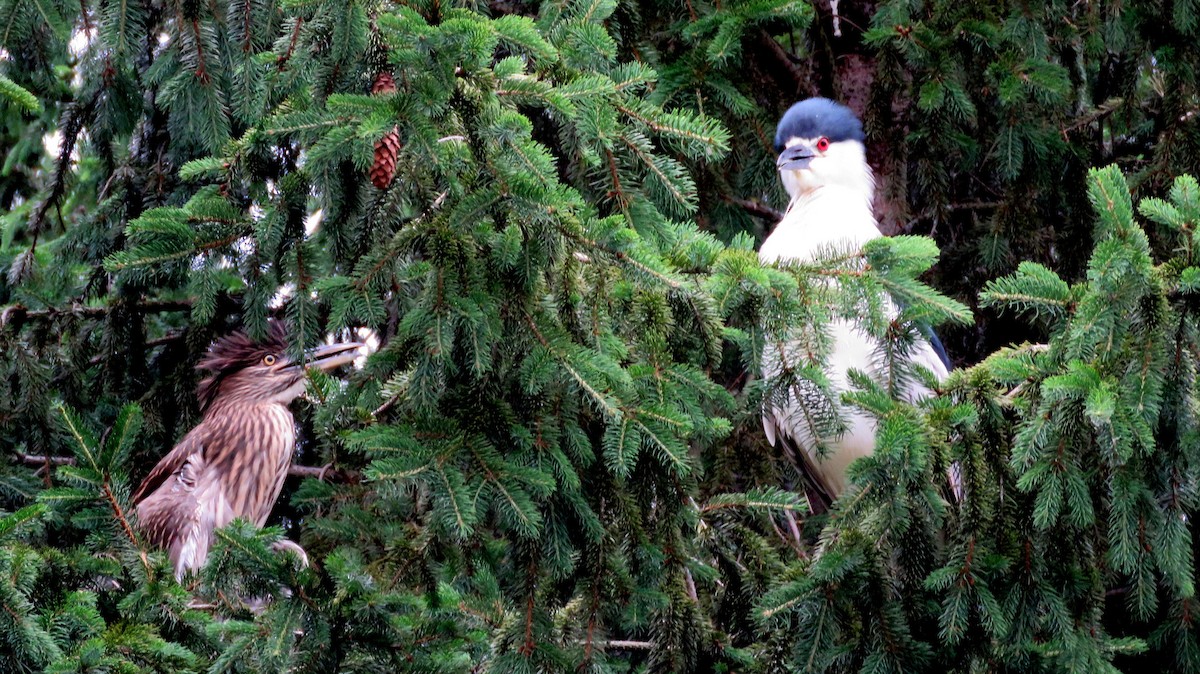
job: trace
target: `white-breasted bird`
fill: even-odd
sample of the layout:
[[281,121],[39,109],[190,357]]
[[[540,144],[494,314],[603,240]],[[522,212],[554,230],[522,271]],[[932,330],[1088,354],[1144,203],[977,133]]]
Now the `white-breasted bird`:
[[[865,156],[863,125],[849,108],[824,98],[813,98],[794,104],[780,120],[775,139],[777,166],[790,199],[786,213],[758,252],[763,263],[815,261],[823,252],[856,248],[881,235],[873,214],[874,176]],[[824,500],[830,503],[846,490],[848,465],[856,459],[874,453],[876,425],[865,413],[833,401],[845,426],[841,435],[830,438],[805,405],[813,400],[805,391],[793,390],[785,401],[771,400],[764,405],[763,425],[770,444],[782,443],[794,460],[801,463]],[[882,358],[880,341],[851,321],[836,318],[827,325],[832,347],[823,368],[835,396],[852,389],[847,375],[850,368],[877,375]],[[918,338],[909,352],[909,358],[933,372],[940,380],[946,378],[949,363],[941,346],[930,332],[931,339]],[[770,345],[763,357],[763,371],[769,377],[779,375],[788,349],[785,344],[783,352]],[[912,402],[929,394],[925,387],[913,381],[903,395]],[[889,298],[883,308],[893,320],[900,313]]]

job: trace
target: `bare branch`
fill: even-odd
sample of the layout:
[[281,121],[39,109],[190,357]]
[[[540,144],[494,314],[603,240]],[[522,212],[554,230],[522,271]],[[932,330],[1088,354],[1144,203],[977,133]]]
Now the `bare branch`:
[[734,197],[727,197],[726,201],[741,208],[753,216],[758,217],[773,222],[777,222],[783,219],[784,213],[758,201],[742,199]]
[[[339,483],[356,482],[361,477],[356,471],[334,468],[331,463],[324,466],[318,467],[295,465],[290,466],[288,472],[289,476],[304,477],[311,477],[319,480]],[[17,460],[26,465],[41,467],[47,465],[76,465],[75,457],[16,454]]]
[[24,463],[28,465],[43,465],[47,464],[54,465],[74,465],[76,460],[72,457],[17,454],[18,458]]
[[792,56],[765,30],[759,30],[759,40],[786,70],[795,84],[797,92],[807,92],[811,85],[808,79],[794,61]]
[[602,643],[606,648],[620,650],[652,650],[654,647],[654,643],[649,641],[617,640],[611,640]]
[[326,464],[323,466],[315,467],[296,465],[291,465],[288,472],[290,476],[314,478],[318,480],[339,483],[347,483],[358,482],[361,476],[357,471],[334,468],[332,464]]
[[[28,309],[18,303],[0,308],[0,326],[15,324],[28,319],[48,319],[64,315],[95,319],[102,319],[119,307],[113,305],[97,306],[84,306],[76,304],[63,308]],[[171,301],[149,301],[120,307],[145,314],[181,311],[190,311],[193,303],[189,300],[175,300]]]
[[1064,139],[1072,132],[1089,125],[1110,115],[1124,105],[1125,101],[1120,97],[1112,97],[1075,118],[1072,123],[1062,128],[1061,133]]
[[[143,344],[146,350],[182,341],[186,338],[185,333],[181,331],[177,331],[155,339],[148,340]],[[89,365],[97,365],[102,363],[110,357],[117,354],[103,354],[92,357],[89,361]]]

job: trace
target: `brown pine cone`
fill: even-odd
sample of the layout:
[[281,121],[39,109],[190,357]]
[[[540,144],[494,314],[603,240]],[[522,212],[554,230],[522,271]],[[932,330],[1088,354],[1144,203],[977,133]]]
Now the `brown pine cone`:
[[383,95],[395,93],[397,89],[393,76],[388,71],[382,71],[377,76],[371,90],[372,95]]
[[394,177],[399,153],[403,146],[399,134],[398,127],[394,127],[376,143],[374,153],[374,160],[370,169],[369,173],[372,184],[379,189],[385,189],[390,185]]

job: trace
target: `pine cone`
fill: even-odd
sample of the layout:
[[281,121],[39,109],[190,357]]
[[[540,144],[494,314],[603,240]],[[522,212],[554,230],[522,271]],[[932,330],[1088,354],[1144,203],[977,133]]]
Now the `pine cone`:
[[379,189],[385,189],[390,185],[394,177],[399,153],[403,146],[400,137],[398,127],[394,127],[376,143],[374,153],[374,160],[369,172],[372,184]]
[[388,71],[382,71],[377,76],[371,90],[372,95],[385,95],[395,93],[397,89],[393,76]]

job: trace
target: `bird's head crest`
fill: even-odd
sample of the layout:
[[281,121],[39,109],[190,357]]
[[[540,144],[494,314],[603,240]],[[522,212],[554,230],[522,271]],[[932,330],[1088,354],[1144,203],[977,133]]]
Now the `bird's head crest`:
[[254,340],[241,331],[216,339],[196,368],[211,373],[201,381],[197,391],[202,413],[206,413],[219,397],[245,403],[271,402],[285,405],[304,392],[307,370],[332,371],[355,360],[363,344],[359,342],[341,342],[322,345],[304,351],[301,358],[297,360],[289,355],[289,331],[283,322],[272,319],[263,340]]
[[205,355],[196,366],[197,370],[211,373],[199,383],[197,392],[202,412],[208,408],[218,394],[222,381],[250,367],[255,367],[269,360],[271,364],[286,359],[288,328],[282,321],[272,319],[269,323],[267,332],[263,340],[253,340],[244,331],[238,331],[219,338],[210,345]]

